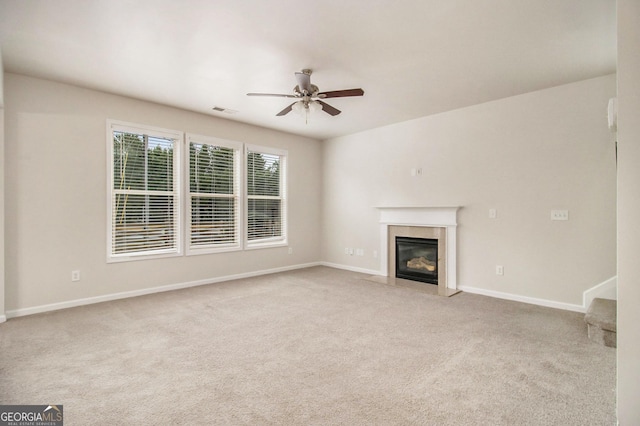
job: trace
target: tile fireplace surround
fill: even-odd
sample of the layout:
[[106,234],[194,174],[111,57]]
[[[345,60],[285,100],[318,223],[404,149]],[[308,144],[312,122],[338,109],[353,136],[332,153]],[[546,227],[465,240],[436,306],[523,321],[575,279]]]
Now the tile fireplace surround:
[[[381,239],[380,264],[381,275],[386,277],[390,280],[395,279],[395,237],[397,236],[438,239],[438,295],[450,296],[458,292],[457,287],[456,240],[457,212],[460,207],[376,207],[380,212],[380,235]],[[432,284],[423,284],[428,287]]]

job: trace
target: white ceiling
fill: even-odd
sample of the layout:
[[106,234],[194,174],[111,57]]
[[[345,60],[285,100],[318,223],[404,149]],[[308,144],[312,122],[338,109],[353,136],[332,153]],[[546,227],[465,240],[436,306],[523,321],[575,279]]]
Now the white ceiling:
[[[616,60],[615,0],[171,0],[0,0],[0,45],[5,71],[65,82],[320,139],[329,138],[615,72]],[[246,97],[247,92],[291,93],[296,83],[293,73],[304,68],[313,69],[312,82],[324,91],[363,87],[364,97],[329,99],[328,103],[344,112],[334,118],[323,112],[312,116],[308,123],[294,112],[280,118],[275,115],[292,101],[284,98]],[[211,111],[214,105],[239,111],[233,115]]]

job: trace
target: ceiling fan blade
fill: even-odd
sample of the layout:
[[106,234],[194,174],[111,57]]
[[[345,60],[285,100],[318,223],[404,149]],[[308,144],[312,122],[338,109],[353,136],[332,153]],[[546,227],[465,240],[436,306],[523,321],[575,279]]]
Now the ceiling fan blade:
[[322,109],[329,114],[333,116],[335,116],[341,113],[341,111],[326,103],[322,101],[319,100],[315,102],[317,102],[322,105]]
[[296,72],[295,75],[298,85],[299,89],[303,92],[312,93],[312,89],[310,81],[310,73],[300,72]]
[[365,94],[362,88],[358,88],[356,89],[350,89],[334,91],[321,92],[317,94],[319,98],[331,98],[340,97],[361,96]]
[[247,93],[247,96],[257,96],[276,97],[282,97],[291,98],[295,98],[298,96],[286,94],[281,94],[261,93]]
[[275,115],[278,116],[283,116],[287,114],[292,111],[292,106],[297,102],[294,102],[285,108],[277,114]]

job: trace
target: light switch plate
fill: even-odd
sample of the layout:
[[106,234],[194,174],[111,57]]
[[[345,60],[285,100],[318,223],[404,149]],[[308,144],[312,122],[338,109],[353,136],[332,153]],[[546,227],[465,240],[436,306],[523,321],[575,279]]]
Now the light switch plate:
[[551,210],[551,220],[565,221],[569,220],[569,211],[567,210]]

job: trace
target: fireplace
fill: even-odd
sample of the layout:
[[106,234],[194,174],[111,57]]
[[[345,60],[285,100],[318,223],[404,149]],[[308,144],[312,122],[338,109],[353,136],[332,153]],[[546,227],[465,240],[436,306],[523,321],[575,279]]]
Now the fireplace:
[[[457,287],[456,244],[457,212],[460,207],[378,207],[380,214],[380,238],[381,242],[380,261],[381,281],[398,285],[404,285],[403,282],[413,287],[418,287],[427,293],[436,286],[438,295],[449,296],[458,293]],[[437,286],[424,285],[420,282],[410,281],[395,276],[397,266],[396,257],[396,237],[404,237],[420,239],[429,239],[437,241],[437,254],[431,256],[438,261],[431,276]],[[420,256],[431,261],[431,257],[418,255],[414,262],[422,263]],[[428,271],[432,266],[427,267],[428,262],[424,262],[424,268]]]
[[395,273],[396,277],[416,281],[438,285],[438,240],[430,238],[419,238],[396,236],[395,241],[395,247],[396,263]]

